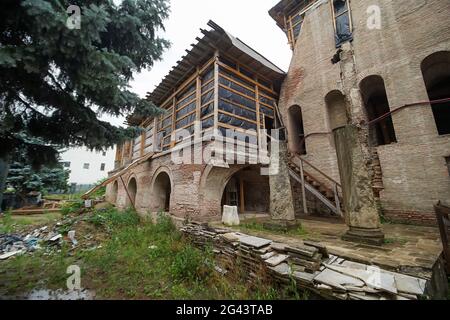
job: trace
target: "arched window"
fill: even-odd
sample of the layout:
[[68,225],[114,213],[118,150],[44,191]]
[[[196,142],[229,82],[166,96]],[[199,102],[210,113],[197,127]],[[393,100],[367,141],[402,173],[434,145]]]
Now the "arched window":
[[294,152],[301,154],[306,154],[306,146],[305,135],[304,131],[302,110],[298,105],[294,105],[289,108],[288,114],[289,126],[288,130],[289,134],[289,138],[291,141],[291,147]]
[[380,117],[390,113],[389,103],[387,97],[384,81],[380,76],[373,75],[368,77],[367,77],[361,81],[360,86],[361,93],[367,116],[369,121],[378,120],[369,126],[370,142],[372,146],[386,145],[397,142],[391,114],[385,117],[380,119]]
[[[433,54],[424,59],[421,66],[423,76],[428,94],[430,100],[434,100],[450,98],[450,51],[441,51]],[[446,102],[446,103],[432,104],[432,110],[439,135],[450,134],[450,102]]]

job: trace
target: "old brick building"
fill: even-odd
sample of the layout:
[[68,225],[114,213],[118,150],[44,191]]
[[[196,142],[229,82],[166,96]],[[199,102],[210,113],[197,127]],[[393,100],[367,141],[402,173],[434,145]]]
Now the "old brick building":
[[[260,130],[272,128],[274,122],[275,104],[285,73],[261,55],[211,21],[209,30],[202,30],[203,35],[192,47],[149,96],[147,97],[167,112],[158,117],[149,119],[140,118],[133,115],[128,118],[129,124],[137,125],[145,129],[141,136],[118,147],[115,170],[111,174],[107,190],[108,199],[119,207],[133,206],[142,214],[164,211],[181,218],[190,217],[198,219],[220,218],[222,204],[239,205],[240,212],[267,213],[269,209],[269,177],[260,174],[261,165],[267,157],[267,151],[258,154],[258,147],[266,142],[260,140],[267,139]],[[237,144],[225,155],[222,146],[235,140]],[[224,136],[219,142],[219,134]],[[242,161],[236,161],[243,156]]]
[[[335,180],[340,181],[332,130],[347,123],[353,123],[368,131],[364,143],[369,155],[367,161],[371,162],[374,190],[379,196],[382,213],[391,220],[419,223],[434,223],[433,205],[439,200],[450,199],[450,173],[448,169],[450,150],[450,102],[429,105],[428,101],[450,98],[450,25],[447,20],[450,10],[448,1],[433,0],[397,1],[382,0],[370,1],[283,0],[269,12],[277,24],[286,31],[293,55],[289,70],[281,91],[279,108],[288,129],[290,150],[300,153],[302,157]],[[375,120],[384,115],[388,115],[380,120]]]
[[[450,104],[446,98],[450,98],[450,7],[447,1],[437,0],[394,1],[386,0],[283,0],[268,12],[285,32],[294,54],[287,75],[262,56],[212,22],[210,31],[202,30],[203,36],[161,83],[147,98],[169,112],[154,119],[128,118],[130,124],[142,126],[145,130],[142,136],[118,148],[116,169],[111,175],[107,189],[108,200],[122,207],[133,204],[139,212],[169,211],[180,218],[187,216],[208,219],[220,217],[222,204],[238,205],[241,212],[269,212],[269,177],[260,174],[261,163],[255,164],[248,158],[240,165],[219,161],[204,161],[200,164],[177,164],[172,157],[176,147],[188,141],[197,141],[190,155],[192,159],[210,148],[212,143],[208,133],[212,130],[233,129],[237,135],[244,132],[248,143],[243,149],[264,146],[265,136],[262,130],[272,128],[279,112],[281,124],[286,126],[291,157],[290,166],[296,214],[321,214],[339,216],[342,212],[342,193],[333,130],[350,123],[360,128],[361,146],[365,154],[374,193],[382,213],[388,218],[396,221],[426,224],[434,222],[433,206],[437,201],[450,199]],[[182,142],[177,135],[181,129],[184,133]]]

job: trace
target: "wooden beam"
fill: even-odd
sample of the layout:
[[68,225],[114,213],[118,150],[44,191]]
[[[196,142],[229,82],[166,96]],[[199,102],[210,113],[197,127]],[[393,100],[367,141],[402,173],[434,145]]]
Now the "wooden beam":
[[244,182],[242,178],[239,178],[240,196],[239,202],[240,208],[240,212],[242,215],[245,211],[245,204],[244,187]]
[[214,126],[215,132],[218,128],[218,114],[219,94],[219,52],[217,49],[214,55],[215,60],[214,65]]
[[197,67],[196,89],[196,118],[198,128],[194,128],[195,139],[200,139],[201,133],[200,134],[201,128],[201,97],[202,81],[200,75],[200,68]]

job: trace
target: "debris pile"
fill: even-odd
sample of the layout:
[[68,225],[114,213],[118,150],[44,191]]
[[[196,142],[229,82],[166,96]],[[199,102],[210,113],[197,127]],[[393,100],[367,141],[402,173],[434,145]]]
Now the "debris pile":
[[0,260],[4,260],[9,258],[15,255],[20,254],[27,252],[32,252],[42,248],[41,244],[45,244],[48,247],[55,246],[59,247],[62,239],[62,235],[55,230],[47,227],[49,226],[45,226],[34,230],[30,233],[26,234],[0,234]]
[[226,274],[227,266],[233,265],[238,262],[250,281],[264,270],[271,279],[280,284],[286,284],[294,280],[299,288],[305,289],[315,293],[324,298],[348,300],[416,300],[427,296],[427,280],[381,269],[375,266],[349,261],[328,252],[327,248],[319,243],[299,240],[299,244],[294,246],[275,242],[265,239],[223,229],[212,228],[204,224],[190,223],[185,225],[180,229],[187,238],[195,245],[201,247],[212,245],[219,265],[216,269],[220,269],[222,274]]
[[18,233],[4,234],[0,234],[0,261],[5,260],[16,255],[27,253],[31,253],[38,250],[44,250],[49,253],[60,249],[63,243],[67,244],[71,247],[70,251],[74,249],[89,250],[94,250],[101,247],[100,243],[106,235],[96,231],[96,227],[86,220],[90,216],[77,215],[72,216],[66,216],[60,220],[47,225],[32,229],[25,230]]

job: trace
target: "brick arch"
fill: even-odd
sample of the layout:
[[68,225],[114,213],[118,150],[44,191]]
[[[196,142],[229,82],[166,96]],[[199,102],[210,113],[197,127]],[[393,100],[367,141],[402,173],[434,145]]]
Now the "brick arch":
[[244,168],[250,165],[237,165],[227,168],[215,167],[211,165],[208,165],[203,172],[200,182],[200,195],[201,210],[200,214],[203,216],[221,216],[221,203],[223,192],[227,184],[233,175]]
[[[429,100],[438,100],[450,98],[450,51],[438,51],[427,56],[421,63],[421,70]],[[450,102],[446,102],[444,103],[432,104],[431,107],[437,130],[439,135],[443,135],[450,134]]]
[[168,166],[161,166],[153,174],[150,186],[150,198],[151,200],[150,207],[152,211],[157,212],[161,211],[168,212],[170,211],[171,203],[174,193],[174,181],[172,173]]
[[127,187],[128,193],[126,196],[126,206],[129,207],[133,205],[136,209],[136,202],[138,190],[139,190],[136,176],[133,173],[127,180],[126,189]]
[[[390,112],[390,107],[388,98],[384,79],[379,75],[369,75],[360,81],[359,86],[367,121],[373,121],[377,119],[377,122],[373,122],[369,127],[369,135],[370,145],[373,146],[385,145],[397,142],[395,130],[391,115],[384,116]],[[385,116],[383,119],[379,117]]]
[[346,125],[349,121],[348,111],[346,107],[345,96],[341,90],[336,89],[332,90],[325,95],[324,99],[326,107],[328,119],[328,123],[330,131],[342,126]]
[[118,195],[119,191],[119,185],[118,180],[116,180],[112,183],[111,188],[109,203],[110,202],[114,204],[117,204]]

